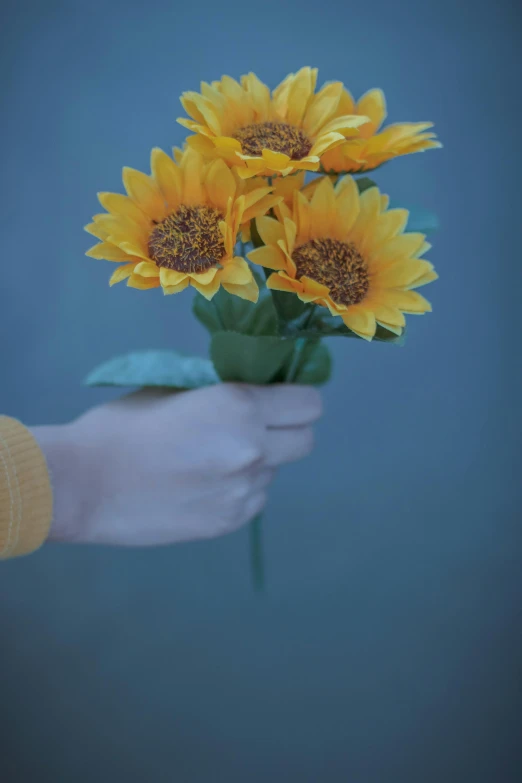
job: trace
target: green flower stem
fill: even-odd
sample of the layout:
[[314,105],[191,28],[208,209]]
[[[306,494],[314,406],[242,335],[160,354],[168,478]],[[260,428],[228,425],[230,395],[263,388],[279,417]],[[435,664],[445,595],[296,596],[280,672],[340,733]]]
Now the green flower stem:
[[[260,514],[250,523],[249,531],[250,555],[252,585],[255,591],[263,591],[265,586],[265,570],[262,534],[262,518]],[[285,380],[288,383],[293,383],[299,369],[303,351],[307,343],[306,338],[298,338]],[[254,247],[261,247],[263,243],[259,235],[254,220],[251,224],[251,239]],[[315,305],[311,307],[303,329],[307,328],[312,320],[315,310]],[[272,270],[264,269],[266,279],[270,276]]]
[[[253,588],[257,591],[264,591],[265,580],[264,555],[262,541],[262,518],[260,514],[250,524],[249,532],[250,542],[251,575]],[[288,383],[293,383],[297,374],[302,357],[303,352],[308,342],[307,338],[298,338],[291,362],[286,375],[285,381]],[[316,305],[313,305],[303,326],[303,329],[307,329],[314,317]]]
[[285,378],[286,383],[294,383],[296,377],[303,352],[307,342],[307,338],[298,338],[296,341],[296,346],[293,354],[292,359]]
[[257,591],[263,591],[265,584],[265,577],[264,560],[262,536],[262,518],[259,514],[250,524],[249,530],[250,542],[251,570],[251,575],[253,588]]
[[[307,338],[298,338],[296,341],[296,345],[290,365],[286,375],[286,383],[294,383],[305,347],[309,341]],[[312,321],[315,314],[316,306],[317,305],[313,304],[303,325],[303,331],[307,329]]]

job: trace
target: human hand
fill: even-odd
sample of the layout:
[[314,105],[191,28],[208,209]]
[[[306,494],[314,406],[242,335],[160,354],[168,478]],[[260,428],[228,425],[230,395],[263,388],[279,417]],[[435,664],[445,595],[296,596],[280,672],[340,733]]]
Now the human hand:
[[292,385],[258,387],[230,384],[222,384],[189,392],[140,391],[122,399],[93,408],[72,423],[58,427],[34,427],[33,432],[46,454],[54,486],[55,508],[50,538],[56,540],[136,546],[165,544],[213,537],[233,531],[257,516],[265,506],[267,489],[279,464],[303,458],[311,451],[313,443],[312,424],[321,415],[321,399],[315,388]]

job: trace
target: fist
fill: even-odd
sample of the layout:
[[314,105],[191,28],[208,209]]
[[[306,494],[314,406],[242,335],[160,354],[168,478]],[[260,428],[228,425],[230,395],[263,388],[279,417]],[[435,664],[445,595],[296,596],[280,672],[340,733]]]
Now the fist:
[[321,399],[315,388],[292,385],[257,387],[230,383],[188,392],[141,391],[119,400],[92,409],[64,428],[62,439],[69,456],[69,470],[77,474],[73,484],[80,482],[84,489],[79,500],[83,512],[77,515],[73,530],[66,531],[58,518],[50,533],[53,538],[121,545],[158,545],[214,537],[236,530],[261,512],[266,502],[268,488],[279,465],[305,457],[313,447],[312,424],[321,416]]

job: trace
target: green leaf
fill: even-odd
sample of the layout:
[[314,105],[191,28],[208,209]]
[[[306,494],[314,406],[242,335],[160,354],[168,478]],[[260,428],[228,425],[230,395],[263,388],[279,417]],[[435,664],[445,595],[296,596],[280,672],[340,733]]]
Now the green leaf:
[[301,384],[318,385],[326,383],[331,378],[332,366],[332,358],[327,346],[317,340],[309,340],[304,342],[299,359],[293,382]]
[[361,194],[368,189],[376,186],[376,182],[370,178],[365,176],[356,178],[356,183],[358,187],[359,194]]
[[279,317],[280,328],[286,324],[302,317],[307,310],[308,306],[299,299],[296,294],[277,291],[271,291],[275,308]]
[[428,210],[421,207],[406,207],[403,207],[409,210],[409,217],[406,230],[409,232],[419,232],[427,235],[439,230],[439,221],[436,214]]
[[200,293],[196,294],[193,304],[193,311],[196,316],[211,334],[221,331],[233,331],[246,334],[274,336],[278,334],[278,320],[273,301],[269,291],[264,286],[260,291],[260,297],[256,304],[227,293],[223,288],[209,302]]
[[211,334],[224,328],[219,312],[213,301],[208,301],[205,297],[198,293],[196,293],[193,299],[193,313],[196,317],[207,329]]
[[295,344],[293,340],[283,340],[277,337],[269,336],[255,336],[231,332],[217,332],[212,337],[210,352],[213,363],[217,373],[223,381],[235,381],[263,385],[273,381],[292,353]]
[[173,351],[150,350],[132,353],[120,356],[104,363],[91,372],[85,380],[85,384],[90,386],[155,387],[164,387],[180,389],[192,389],[219,383],[219,379],[210,360],[198,357],[185,356]]

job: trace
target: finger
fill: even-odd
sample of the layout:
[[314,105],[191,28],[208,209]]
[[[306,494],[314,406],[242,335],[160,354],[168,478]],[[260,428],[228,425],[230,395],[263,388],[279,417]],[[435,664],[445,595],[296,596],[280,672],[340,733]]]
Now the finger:
[[242,523],[244,524],[251,521],[260,514],[262,513],[267,501],[267,496],[266,492],[262,491],[248,498],[244,508]]
[[251,485],[251,493],[254,495],[268,487],[275,477],[276,471],[275,467],[265,467],[253,477]]
[[302,459],[310,453],[313,447],[314,439],[313,432],[310,427],[295,427],[297,428],[277,429],[267,430],[265,453],[265,459],[266,465],[273,467],[284,463]]
[[262,387],[258,386],[249,386],[245,387],[254,400],[266,427],[280,427],[303,426],[311,424],[317,420],[322,414],[322,403],[320,394],[316,389],[310,386],[302,386],[291,384],[282,384]]

